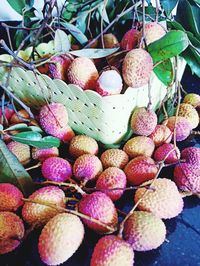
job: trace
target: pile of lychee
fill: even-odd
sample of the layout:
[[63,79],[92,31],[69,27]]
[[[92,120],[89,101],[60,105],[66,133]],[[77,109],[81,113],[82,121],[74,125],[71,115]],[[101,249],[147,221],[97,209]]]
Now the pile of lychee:
[[[158,124],[156,112],[145,107],[137,108],[133,111],[130,120],[133,135],[121,148],[115,148],[104,150],[96,140],[86,135],[76,135],[68,124],[68,117],[66,108],[61,103],[53,103],[43,106],[39,111],[38,120],[33,123],[39,126],[48,134],[59,138],[62,143],[62,150],[55,147],[44,149],[38,148],[12,141],[8,138],[4,138],[8,148],[25,166],[31,159],[40,162],[40,170],[37,177],[33,177],[39,187],[27,199],[15,185],[7,183],[0,183],[0,254],[4,254],[12,251],[18,247],[24,238],[25,228],[40,228],[41,232],[38,241],[38,250],[41,260],[48,265],[58,265],[68,260],[76,251],[83,241],[86,227],[102,236],[94,248],[90,266],[119,266],[123,265],[130,266],[134,265],[134,252],[146,251],[158,248],[165,241],[167,232],[163,220],[175,217],[181,213],[183,209],[182,191],[194,194],[200,193],[200,148],[194,147],[189,147],[180,151],[176,144],[186,139],[199,124],[198,106],[200,106],[199,95],[195,94],[187,94],[178,108],[175,116],[166,118],[162,124]],[[118,219],[121,214],[115,204],[122,197],[126,199],[126,190],[133,190],[132,204],[134,208],[124,219],[120,225]],[[174,164],[174,176],[159,177],[160,168]],[[16,114],[10,114],[9,108],[5,110],[8,123],[19,123],[23,120],[16,119]],[[26,112],[21,110],[21,117],[25,116]]]

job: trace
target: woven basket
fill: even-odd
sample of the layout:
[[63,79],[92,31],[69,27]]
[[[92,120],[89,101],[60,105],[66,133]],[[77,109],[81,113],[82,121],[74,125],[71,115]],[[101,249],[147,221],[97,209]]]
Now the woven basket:
[[[105,144],[112,144],[120,142],[124,137],[128,130],[130,116],[135,107],[147,106],[149,101],[148,94],[148,85],[138,88],[127,88],[124,94],[103,97],[94,91],[90,90],[83,91],[81,88],[72,84],[67,84],[61,80],[55,79],[53,80],[46,75],[35,75],[32,71],[28,71],[18,67],[14,67],[11,71],[9,79],[9,90],[22,100],[26,104],[30,107],[39,108],[47,102],[45,101],[63,103],[67,108],[69,115],[69,124],[72,128],[72,129],[81,134],[86,134]],[[175,90],[173,86],[168,92],[166,87],[153,73],[150,80],[152,104],[154,110],[158,108],[166,95],[171,96]],[[38,47],[39,54],[53,53],[53,49],[52,42],[45,44],[41,44]],[[181,79],[185,66],[185,61],[179,57],[178,62],[178,79]],[[2,66],[0,69],[0,84],[5,84],[7,73]],[[29,49],[21,52],[20,55],[24,58],[28,58],[31,51],[30,47]],[[1,55],[0,60],[10,61],[11,57],[7,55]]]

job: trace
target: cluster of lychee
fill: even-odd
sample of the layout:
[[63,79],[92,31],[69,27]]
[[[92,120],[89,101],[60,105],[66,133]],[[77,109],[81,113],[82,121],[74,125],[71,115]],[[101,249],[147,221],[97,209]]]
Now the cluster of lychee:
[[[99,265],[110,266],[123,265],[132,266],[134,262],[134,251],[146,251],[158,248],[166,239],[166,228],[162,219],[170,219],[180,214],[183,208],[183,200],[179,190],[189,191],[195,194],[200,192],[200,148],[190,147],[180,151],[176,145],[176,141],[182,141],[188,137],[192,129],[198,126],[199,120],[197,109],[199,105],[199,96],[195,94],[187,94],[177,111],[178,116],[170,117],[161,124],[158,124],[156,113],[148,108],[136,108],[133,112],[130,122],[134,136],[125,143],[122,149],[114,148],[102,151],[95,139],[85,135],[75,135],[71,128],[69,131],[67,110],[61,103],[54,103],[43,106],[38,115],[38,123],[45,132],[60,139],[65,144],[66,152],[61,156],[60,151],[55,147],[46,149],[32,148],[32,158],[41,162],[41,172],[46,182],[40,183],[43,187],[38,189],[26,199],[17,187],[9,183],[0,184],[0,254],[11,252],[20,244],[24,237],[24,225],[43,228],[39,237],[38,250],[42,261],[48,265],[58,265],[69,259],[76,251],[82,243],[84,236],[84,225],[98,234],[105,235],[97,243],[94,249],[91,260],[91,266]],[[121,225],[118,236],[118,211],[115,204],[131,187],[135,189],[133,203],[137,209],[128,214]],[[30,146],[7,140],[7,146],[22,164],[31,156]],[[174,181],[167,178],[159,178],[158,175],[162,165],[176,164],[174,172]],[[69,193],[71,198],[75,203],[72,208],[68,209]],[[12,122],[14,113],[8,120]],[[17,210],[21,217],[15,214]]]
[[[111,48],[120,46],[122,50],[128,51],[123,61],[123,65],[117,68],[115,67],[102,66],[99,61],[101,61],[100,59],[92,60],[86,57],[79,57],[73,58],[69,53],[51,57],[50,62],[46,63],[38,68],[39,71],[44,74],[48,74],[53,79],[57,78],[79,86],[84,90],[94,90],[102,96],[120,94],[123,88],[123,84],[129,87],[137,88],[147,84],[153,71],[153,60],[149,53],[144,49],[144,45],[142,45],[143,38],[145,37],[145,43],[147,45],[163,37],[167,31],[158,23],[155,22],[145,23],[145,36],[142,35],[141,31],[134,29],[129,30],[123,37],[120,44],[117,39],[112,33],[104,34],[103,38],[104,42],[103,48]],[[98,42],[96,42],[92,47],[98,47]],[[99,74],[98,67],[101,70]]]

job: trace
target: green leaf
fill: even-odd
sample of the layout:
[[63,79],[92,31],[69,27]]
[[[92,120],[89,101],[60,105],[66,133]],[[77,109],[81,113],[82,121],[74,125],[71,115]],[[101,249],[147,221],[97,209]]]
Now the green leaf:
[[11,183],[17,186],[23,193],[26,197],[31,193],[32,193],[34,188],[34,184],[31,177],[24,168],[15,156],[10,152],[5,144],[1,139],[0,141],[0,183]]
[[70,43],[67,35],[63,30],[57,29],[55,33],[55,37],[54,41],[55,49],[56,52],[65,53],[67,53],[69,51],[70,47]]
[[18,123],[20,124],[16,124],[5,129],[7,130],[4,131],[15,130],[27,130],[28,127],[27,124],[23,123]]
[[70,51],[70,54],[81,57],[86,57],[95,59],[96,58],[102,58],[112,54],[118,50],[120,48],[113,48],[107,49],[109,48],[104,49],[96,48],[98,49],[88,48],[87,49],[83,49],[75,51]]
[[0,131],[3,131],[4,128],[2,124],[0,124]]
[[182,54],[183,58],[185,59],[187,63],[190,67],[192,72],[195,73],[200,79],[200,56],[198,52],[193,48],[190,45]]
[[26,1],[24,0],[13,0],[15,1],[11,0],[7,0],[7,1],[14,10],[18,13],[22,15],[24,7],[25,7],[26,3]]
[[148,51],[151,55],[153,59],[154,63],[168,59],[180,54],[182,52],[187,48],[189,44],[189,40],[186,33],[182,31],[178,30],[172,30],[164,35],[162,38],[152,43],[148,46]]
[[167,15],[168,17],[172,11],[175,7],[179,0],[160,0],[160,3],[162,7],[165,11]]
[[[174,106],[173,99],[169,98],[171,99],[168,99],[165,103],[165,108],[167,113],[169,117],[174,116],[176,111],[176,107]],[[159,124],[163,122],[165,118],[165,114],[162,108],[158,114],[158,122]]]
[[159,79],[160,80],[167,86],[171,85],[174,79],[174,73],[172,64],[170,60],[171,59],[168,59],[159,64],[154,68],[154,72],[157,76]]

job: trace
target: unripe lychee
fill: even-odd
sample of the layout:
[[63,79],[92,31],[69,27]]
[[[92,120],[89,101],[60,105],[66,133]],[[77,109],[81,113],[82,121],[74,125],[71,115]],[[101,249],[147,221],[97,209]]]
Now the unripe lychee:
[[117,167],[121,169],[123,169],[127,163],[128,163],[129,159],[128,155],[123,150],[119,149],[109,149],[105,151],[104,151],[101,156],[100,159],[102,163],[104,168],[113,167]]
[[75,177],[76,178],[81,181],[83,182],[87,182],[87,181],[96,179],[103,170],[102,164],[98,157],[94,155],[90,154],[84,154],[79,157],[76,160],[73,166],[73,173]]
[[86,135],[76,135],[78,136],[74,136],[70,142],[69,148],[69,152],[73,157],[77,158],[82,155],[85,154],[91,154],[96,155],[98,152],[98,144],[96,140]]
[[30,117],[27,111],[23,109],[21,111],[20,109],[17,113],[13,113],[13,114],[10,119],[10,124],[13,124],[24,123],[24,119],[30,119]]
[[131,117],[131,127],[133,131],[133,133],[138,134],[136,135],[148,136],[153,132],[157,124],[157,116],[155,112],[151,110],[147,110],[146,108],[142,107],[138,108],[136,108]]
[[165,160],[165,164],[166,163],[168,164],[177,162],[180,158],[180,151],[177,146],[174,151],[174,145],[170,143],[166,143],[162,145],[155,150],[154,157],[155,161],[160,161]]
[[[157,40],[158,40],[163,37],[166,33],[164,29],[161,25],[156,22],[150,22],[145,24],[145,28],[144,31],[146,44],[149,45],[151,43],[156,41]],[[142,33],[141,31],[140,38],[142,37]]]
[[124,80],[128,86],[135,88],[142,87],[142,86],[147,84],[150,78],[153,68],[153,61],[149,53],[146,51],[140,48],[136,49],[134,49],[127,53],[127,54],[124,59],[123,63],[122,72]]
[[196,107],[200,106],[200,95],[194,93],[190,93],[186,95],[183,100],[183,103],[187,103],[192,105],[192,106],[196,108]]
[[38,160],[42,162],[46,159],[50,157],[55,157],[59,156],[59,152],[58,148],[54,147],[50,148],[39,148],[33,147],[32,152],[32,157],[34,160]]
[[42,203],[51,204],[55,206],[61,207],[64,208],[65,206],[65,195],[63,191],[59,188],[54,186],[47,186],[49,187],[44,187],[37,190],[32,194],[30,195],[28,199],[31,200],[41,202],[41,204],[37,203],[26,202],[23,207],[22,210],[22,216],[24,220],[25,221],[29,224],[32,225],[36,225],[34,224],[41,225],[46,224],[49,220],[60,212],[56,208],[52,208],[44,205],[42,205]]
[[20,217],[19,217],[15,214],[11,212],[0,212],[0,255],[10,252],[17,248],[19,246],[24,235],[24,226],[22,221]]
[[90,89],[94,89],[95,87],[96,81],[98,78],[99,77],[98,72],[95,65],[91,59],[84,57],[80,57],[75,59],[74,59],[70,66],[69,67],[67,76],[70,83],[75,84],[79,86],[84,90]]
[[138,30],[134,29],[131,29],[125,33],[122,39],[120,44],[121,48],[121,49],[126,50],[128,51],[133,49],[136,48],[136,47],[138,43],[138,39],[140,32]]
[[[97,190],[101,190],[107,195],[114,201],[118,200],[123,194],[126,187],[126,176],[124,172],[120,169],[116,167],[110,167],[108,168],[102,172],[98,178],[96,185]],[[117,188],[120,188],[117,190],[113,190]]]
[[97,243],[94,249],[91,260],[90,265],[91,266],[133,266],[134,264],[134,253],[131,246],[126,242],[118,237],[113,235],[108,235],[110,236],[105,236],[100,239]]
[[70,163],[66,160],[62,158],[58,157],[49,157],[51,158],[47,158],[42,164],[42,166],[41,168],[43,177],[48,180],[53,181],[59,182],[63,182],[71,178],[72,174],[72,167]]
[[199,117],[198,113],[194,107],[190,104],[185,103],[181,103],[180,106],[178,114],[178,116],[184,117],[188,120],[191,125],[192,130],[193,129],[197,127],[199,123]]
[[[111,227],[115,227],[116,226],[118,221],[118,217],[116,209],[112,201],[105,193],[99,192],[94,192],[94,193],[86,195],[85,194],[79,203],[78,207],[79,211],[80,212],[93,218],[98,220],[106,225]],[[87,219],[83,219],[84,223],[91,229],[100,234],[107,233],[109,232],[107,228],[92,221]]]
[[[175,217],[181,213],[183,209],[183,200],[177,188],[176,184],[172,181],[166,178],[157,178],[151,186],[152,189],[149,189],[147,193],[143,196],[146,191],[148,188],[142,187],[144,188],[139,188],[136,190],[135,197],[134,199],[136,204],[139,200],[138,209],[141,210],[154,213],[154,214],[162,219],[169,219]],[[142,184],[144,185],[152,184],[149,182],[145,183]]]
[[133,158],[138,156],[142,156],[142,155],[151,157],[153,153],[155,146],[155,145],[152,139],[148,137],[144,136],[136,136],[127,141],[123,148],[123,150],[127,153],[130,158]]
[[120,94],[121,91],[123,86],[122,79],[119,73],[115,70],[105,70],[107,71],[103,71],[97,81],[96,84],[95,90],[102,96],[106,96],[111,95]]
[[149,136],[154,142],[156,147],[161,145],[165,143],[170,143],[172,138],[172,133],[170,129],[165,125],[157,125],[154,130]]
[[143,211],[134,211],[132,215],[127,219],[124,225],[124,229],[123,234],[124,239],[132,246],[133,250],[140,251],[147,251],[158,248],[161,244],[162,245],[165,240],[166,234],[166,228],[164,222],[158,217],[151,213],[150,213]]
[[173,116],[168,118],[166,126],[172,131],[172,132],[174,136],[175,122],[176,121],[176,141],[181,141],[186,139],[190,134],[191,130],[191,126],[188,120],[184,117],[179,116],[178,115],[177,120],[175,116]]
[[7,148],[14,154],[22,165],[25,165],[29,163],[31,158],[30,146],[26,144],[21,143],[13,141],[12,141],[7,144]]
[[74,254],[81,244],[83,240],[84,234],[84,227],[81,221],[78,216],[66,213],[62,213],[64,214],[59,214],[54,217],[46,224],[41,233],[39,238],[38,249],[41,259],[45,264],[50,265],[59,265],[66,261]]
[[16,211],[19,207],[23,205],[23,200],[22,202],[23,195],[21,191],[15,186],[13,184],[5,183],[0,183],[0,211]]
[[200,165],[200,148],[196,147],[190,147],[183,149],[181,152],[181,158],[185,160],[186,160],[186,162],[191,164],[194,165]]
[[112,48],[119,47],[120,45],[115,35],[111,33],[106,33],[108,34],[104,34],[103,37],[104,48]]
[[133,185],[139,185],[146,181],[153,179],[156,175],[158,171],[158,168],[155,163],[154,160],[149,157],[145,156],[140,156],[133,159],[125,166],[124,171],[126,175],[128,182]]

